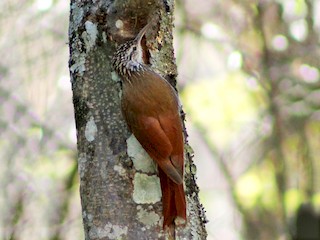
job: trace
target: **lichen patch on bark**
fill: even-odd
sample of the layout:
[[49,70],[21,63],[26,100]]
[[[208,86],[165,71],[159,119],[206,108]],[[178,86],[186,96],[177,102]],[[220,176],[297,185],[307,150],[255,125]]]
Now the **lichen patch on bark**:
[[70,72],[73,73],[79,73],[80,76],[83,76],[84,73],[86,68],[85,67],[86,55],[84,53],[80,53],[80,52],[76,50],[76,46],[77,44],[76,42],[72,44],[71,45],[73,49],[75,49],[73,54],[71,58],[74,62],[70,67]]
[[75,2],[71,4],[71,9],[72,13],[71,16],[71,21],[69,31],[69,39],[74,39],[74,40],[71,44],[71,48],[73,51],[71,58],[72,65],[70,65],[70,72],[73,73],[78,73],[82,77],[85,70],[85,62],[86,54],[80,51],[79,48],[82,44],[77,35],[77,31],[83,20],[85,14],[83,8],[79,6],[77,2]]
[[125,168],[124,168],[120,165],[115,165],[114,168],[115,171],[119,173],[120,176],[125,177],[127,176]]
[[72,19],[71,20],[72,24],[70,26],[70,32],[72,32],[79,26],[80,26],[81,21],[82,21],[84,16],[84,12],[83,8],[79,7],[77,3],[73,3],[72,5],[71,3],[71,10],[73,14],[71,15]]
[[149,229],[152,225],[156,225],[159,224],[160,220],[160,216],[152,210],[146,210],[144,209],[140,206],[137,207],[138,213],[137,212],[138,220],[146,226],[146,229]]
[[[192,239],[198,240],[202,239],[202,234],[201,221],[200,217],[193,217],[189,219],[188,223],[189,227],[191,230]],[[195,211],[198,211],[198,206],[197,197],[196,193],[192,193],[190,197],[190,195],[187,195],[186,201],[187,199],[187,216],[198,216],[198,213]]]
[[111,74],[111,79],[116,82],[120,82],[121,80],[118,75],[117,75],[115,71],[112,71]]
[[138,203],[139,204],[153,204],[161,200],[161,198],[160,179],[156,176],[155,175],[151,176],[145,175],[147,174],[136,173],[133,181],[134,185],[133,198],[134,202]]
[[143,148],[133,134],[127,139],[127,150],[128,156],[132,159],[135,169],[146,173],[156,173],[156,165],[155,163]]
[[86,165],[87,161],[86,154],[84,153],[80,153],[78,159],[78,171],[80,176],[80,180],[84,175],[86,170]]
[[107,223],[103,228],[94,226],[90,229],[89,234],[90,239],[96,239],[96,238],[100,239],[104,238],[111,239],[121,239],[122,234],[123,235],[126,235],[128,231],[128,227],[126,226],[114,225],[110,223]]
[[83,32],[82,35],[83,38],[86,46],[87,51],[90,51],[95,45],[98,33],[97,24],[95,24],[90,21],[86,21],[85,23],[85,27],[86,31]]
[[87,140],[87,141],[92,142],[95,138],[97,134],[97,127],[95,123],[94,118],[92,115],[86,125],[85,130],[85,136]]
[[119,29],[123,28],[124,23],[123,22],[123,21],[119,19],[119,21],[118,19],[115,23],[115,26]]

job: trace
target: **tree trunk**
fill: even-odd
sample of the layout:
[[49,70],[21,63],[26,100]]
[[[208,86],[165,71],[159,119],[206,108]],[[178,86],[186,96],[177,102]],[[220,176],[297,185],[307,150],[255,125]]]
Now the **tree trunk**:
[[[83,222],[86,239],[165,239],[166,234],[162,229],[162,213],[160,184],[152,161],[129,131],[122,117],[120,108],[121,88],[120,80],[111,67],[110,60],[114,53],[116,44],[132,39],[147,22],[154,21],[159,24],[146,37],[147,45],[150,50],[150,65],[170,82],[174,86],[177,73],[172,44],[172,17],[174,5],[173,1],[147,1],[143,0],[121,1],[83,1],[71,0],[71,8],[69,32],[70,59],[69,63],[72,85],[77,135],[79,172]],[[177,239],[206,239],[204,212],[198,198],[198,188],[195,182],[195,167],[192,161],[191,150],[186,141],[185,176],[188,222],[185,228],[178,228],[176,232]]]

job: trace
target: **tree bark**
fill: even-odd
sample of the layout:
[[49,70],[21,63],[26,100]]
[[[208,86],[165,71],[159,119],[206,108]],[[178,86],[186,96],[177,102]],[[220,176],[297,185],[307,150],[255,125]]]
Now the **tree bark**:
[[[173,1],[141,0],[123,1],[89,1],[71,0],[71,7],[69,33],[70,58],[69,65],[72,85],[77,135],[78,158],[83,222],[86,239],[166,239],[166,234],[162,229],[162,213],[160,185],[153,162],[128,130],[122,117],[120,108],[121,90],[120,80],[111,67],[110,60],[115,51],[116,45],[133,38],[147,22],[154,21],[159,24],[146,37],[146,44],[150,52],[150,65],[170,82],[174,86],[177,73],[173,52],[172,39]],[[176,235],[178,239],[206,239],[204,212],[198,197],[198,188],[195,182],[195,166],[192,161],[192,151],[186,140],[185,176],[188,222],[185,228],[177,228]]]

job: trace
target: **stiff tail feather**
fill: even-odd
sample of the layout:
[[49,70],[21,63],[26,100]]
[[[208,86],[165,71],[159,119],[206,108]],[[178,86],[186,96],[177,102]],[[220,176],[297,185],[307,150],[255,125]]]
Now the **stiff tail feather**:
[[159,168],[158,170],[160,179],[162,194],[163,215],[164,217],[163,228],[168,227],[172,229],[179,221],[179,224],[184,225],[186,222],[186,204],[185,195],[184,191],[183,184],[176,184]]

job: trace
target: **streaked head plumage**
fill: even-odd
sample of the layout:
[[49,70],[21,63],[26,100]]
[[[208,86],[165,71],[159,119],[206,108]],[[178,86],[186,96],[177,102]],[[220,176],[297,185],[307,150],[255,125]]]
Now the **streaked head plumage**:
[[130,74],[130,72],[140,71],[144,64],[143,59],[143,50],[141,45],[141,41],[146,32],[152,24],[148,23],[144,28],[142,28],[138,34],[134,39],[122,44],[117,48],[116,52],[113,57],[112,62],[112,64],[117,73],[121,75],[125,75]]

